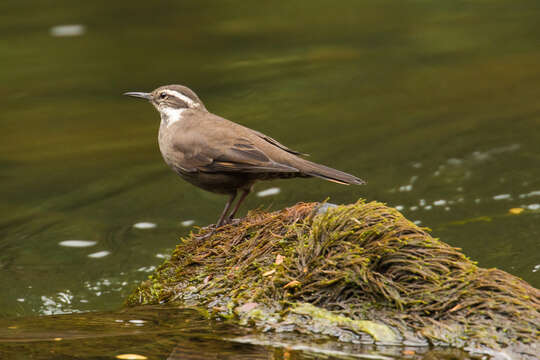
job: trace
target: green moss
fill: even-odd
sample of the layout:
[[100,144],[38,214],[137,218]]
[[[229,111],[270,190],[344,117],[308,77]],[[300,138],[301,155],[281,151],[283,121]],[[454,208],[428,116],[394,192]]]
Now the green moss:
[[205,229],[182,240],[173,253],[172,257],[157,269],[150,280],[141,284],[127,300],[128,304],[149,304],[176,302],[184,306],[204,307],[215,315],[268,329],[280,329],[285,322],[299,331],[309,332],[331,327],[326,333],[340,337],[344,331],[369,334],[375,340],[392,342],[399,336],[405,340],[421,337],[432,342],[458,346],[475,345],[496,349],[521,343],[536,343],[539,332],[540,295],[538,290],[512,275],[496,269],[482,269],[456,249],[430,236],[427,228],[420,228],[402,216],[397,210],[376,202],[366,203],[362,199],[354,204],[331,208],[318,215],[319,204],[301,204],[273,213],[253,211],[237,223],[226,226],[203,240],[196,238],[210,231]]

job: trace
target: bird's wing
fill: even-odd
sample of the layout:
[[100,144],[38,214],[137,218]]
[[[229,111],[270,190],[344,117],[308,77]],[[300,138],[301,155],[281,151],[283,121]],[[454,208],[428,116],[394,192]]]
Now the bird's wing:
[[181,166],[186,172],[210,172],[246,173],[263,172],[298,173],[299,170],[291,166],[273,161],[253,140],[248,132],[242,127],[220,126],[220,122],[215,124],[210,132],[206,126],[206,131],[201,131],[201,127],[195,127],[186,132],[179,132],[175,134],[174,145],[175,149],[183,154]]
[[222,149],[217,156],[213,159],[212,163],[208,164],[202,171],[215,172],[240,172],[244,173],[263,172],[276,172],[295,173],[299,172],[296,168],[283,164],[278,163],[272,160],[268,157],[252,143],[248,140],[244,138],[236,138],[235,144],[230,144],[226,149]]
[[296,155],[309,156],[308,154],[302,153],[291,149],[282,144],[276,140],[260,132],[253,130],[251,130],[253,133],[262,139],[275,146],[289,153]]

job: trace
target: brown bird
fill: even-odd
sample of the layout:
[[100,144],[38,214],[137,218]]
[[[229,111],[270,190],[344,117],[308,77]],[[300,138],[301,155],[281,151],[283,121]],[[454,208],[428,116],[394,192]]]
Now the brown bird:
[[[216,228],[232,220],[242,202],[249,193],[255,181],[282,178],[305,177],[316,177],[344,185],[354,184],[358,185],[365,184],[363,180],[347,173],[306,160],[297,155],[304,155],[288,148],[269,136],[235,123],[209,112],[196,94],[187,87],[179,85],[168,85],[157,88],[150,93],[140,92],[128,92],[123,94],[148,100],[160,112],[161,120],[158,139],[160,150],[165,161],[177,174],[187,181],[205,190],[230,196],[217,223]],[[232,211],[228,214],[230,208],[240,189],[242,193]]]

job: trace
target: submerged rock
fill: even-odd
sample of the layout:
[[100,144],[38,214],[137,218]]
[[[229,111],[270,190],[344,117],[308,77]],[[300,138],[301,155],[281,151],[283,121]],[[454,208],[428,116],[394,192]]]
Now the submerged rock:
[[209,315],[231,319],[245,325],[253,325],[266,331],[293,331],[320,336],[333,336],[343,341],[391,344],[435,345],[454,346],[474,352],[493,353],[534,357],[539,351],[538,336],[540,332],[540,291],[520,279],[500,270],[480,268],[458,250],[430,236],[428,229],[418,227],[396,210],[381,203],[359,201],[354,204],[320,209],[324,204],[304,203],[276,212],[253,211],[237,223],[226,226],[207,238],[197,240],[209,230],[205,229],[182,240],[169,260],[165,261],[146,282],[142,283],[127,300],[129,305],[167,303],[174,303],[207,311]]

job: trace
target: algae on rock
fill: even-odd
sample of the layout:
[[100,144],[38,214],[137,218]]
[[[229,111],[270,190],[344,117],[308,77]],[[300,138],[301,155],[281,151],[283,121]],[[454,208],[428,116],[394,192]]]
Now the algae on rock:
[[388,343],[403,341],[428,342],[472,349],[487,348],[497,350],[509,347],[511,352],[534,355],[540,331],[540,292],[525,282],[501,270],[479,268],[460,251],[430,236],[427,229],[418,227],[396,210],[381,203],[359,201],[353,204],[330,208],[319,214],[320,203],[304,203],[276,212],[253,211],[238,222],[224,227],[206,239],[196,240],[210,230],[205,229],[182,240],[169,260],[162,264],[148,280],[140,285],[128,299],[128,304],[150,304],[176,302],[183,306],[199,308],[217,316],[236,319],[243,324],[251,323],[265,330],[312,332],[325,328],[325,334],[360,341],[368,339]]

